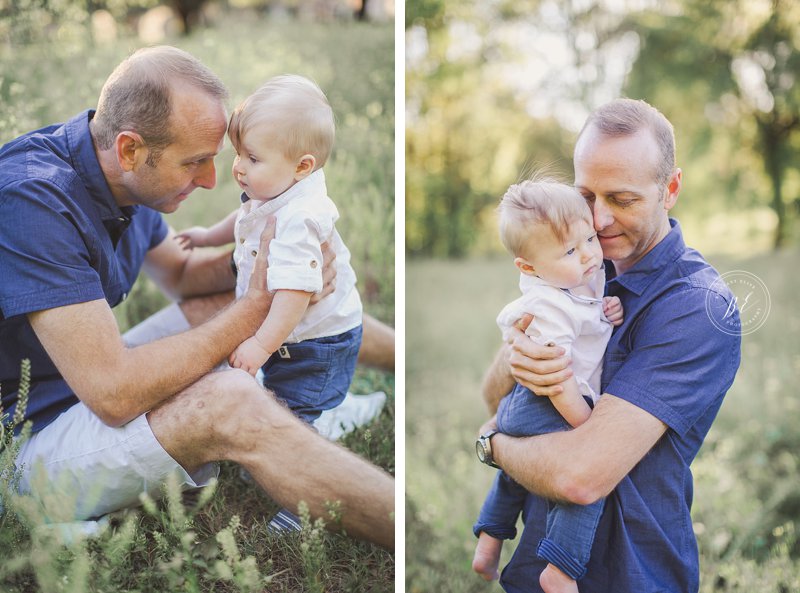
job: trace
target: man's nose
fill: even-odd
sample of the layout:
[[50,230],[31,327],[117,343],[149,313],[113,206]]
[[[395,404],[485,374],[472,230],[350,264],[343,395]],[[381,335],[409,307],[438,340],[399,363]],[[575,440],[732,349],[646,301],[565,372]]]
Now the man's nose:
[[599,232],[609,226],[613,223],[613,215],[611,211],[603,198],[598,197],[594,200],[593,209],[593,219],[595,230]]
[[210,160],[201,166],[196,177],[195,176],[194,183],[198,186],[207,189],[213,189],[216,184],[216,172],[214,162]]

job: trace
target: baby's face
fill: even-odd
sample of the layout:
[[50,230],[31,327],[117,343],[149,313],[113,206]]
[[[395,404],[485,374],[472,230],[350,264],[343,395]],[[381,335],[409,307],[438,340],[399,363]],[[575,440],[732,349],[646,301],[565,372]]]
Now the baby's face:
[[534,274],[552,285],[560,288],[571,289],[589,283],[602,262],[602,250],[590,220],[580,220],[572,224],[563,243],[556,238],[548,224],[537,224],[521,257],[532,266]]
[[298,164],[286,157],[279,140],[269,129],[269,124],[263,123],[254,126],[242,136],[240,146],[232,167],[234,177],[250,199],[263,201],[273,199],[291,187],[297,180]]

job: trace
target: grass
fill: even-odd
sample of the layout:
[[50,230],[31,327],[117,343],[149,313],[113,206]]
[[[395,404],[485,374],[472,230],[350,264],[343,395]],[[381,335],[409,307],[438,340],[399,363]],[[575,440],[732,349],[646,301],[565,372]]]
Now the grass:
[[[508,258],[458,261],[420,261],[407,263],[407,349],[406,444],[407,474],[406,561],[407,592],[420,593],[429,591],[463,593],[499,590],[496,584],[486,584],[470,570],[475,540],[470,530],[494,474],[476,461],[473,446],[476,431],[488,415],[478,392],[482,374],[501,342],[494,318],[501,307],[516,295],[517,276]],[[799,406],[795,393],[800,375],[800,315],[794,308],[800,284],[794,275],[785,273],[800,264],[800,252],[788,251],[744,259],[712,258],[719,271],[748,270],[763,280],[771,294],[772,310],[764,326],[743,338],[743,364],[693,468],[695,487],[693,518],[701,552],[701,593],[736,592],[782,593],[800,590],[800,550],[795,532],[800,511],[800,495],[797,490],[800,438],[796,423]],[[411,289],[431,285],[449,288],[434,292]],[[514,544],[503,551],[506,563]]]
[[[66,543],[38,528],[36,512],[5,490],[6,506],[0,514],[0,592],[172,591],[379,592],[394,590],[394,555],[372,545],[321,530],[318,524],[307,520],[301,534],[275,539],[265,533],[265,525],[278,506],[254,486],[239,479],[238,467],[223,463],[217,487],[196,499],[182,500],[174,489],[167,492],[164,501],[113,518],[113,527],[97,538]],[[337,142],[326,170],[329,192],[342,213],[337,227],[351,251],[366,311],[392,325],[394,321],[394,26],[351,23],[315,24],[290,21],[272,22],[263,17],[222,14],[214,27],[197,31],[191,37],[164,40],[193,53],[221,77],[231,92],[231,108],[272,75],[288,72],[304,74],[316,80],[327,94],[337,118]],[[118,62],[142,44],[137,39],[124,36],[109,45],[94,46],[84,28],[79,35],[45,35],[35,44],[0,46],[0,144],[27,131],[68,118],[95,104],[104,79]],[[374,370],[358,369],[351,389],[358,394],[383,389],[390,397],[386,408],[372,424],[342,439],[345,446],[394,474],[394,377]],[[211,224],[238,206],[239,191],[229,170],[234,155],[228,143],[217,159],[218,185],[213,191],[198,191],[167,221],[178,230],[194,224]],[[123,331],[167,303],[146,278],[140,278],[130,298],[114,311]],[[1,468],[10,466],[7,447]]]

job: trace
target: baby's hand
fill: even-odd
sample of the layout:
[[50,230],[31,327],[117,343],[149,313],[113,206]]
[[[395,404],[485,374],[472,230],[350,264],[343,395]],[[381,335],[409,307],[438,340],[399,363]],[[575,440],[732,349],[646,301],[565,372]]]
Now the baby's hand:
[[606,317],[614,326],[620,326],[623,322],[623,308],[620,299],[615,296],[607,296],[603,298],[603,311]]
[[196,247],[201,247],[206,246],[207,240],[208,229],[204,227],[196,226],[183,231],[176,235],[175,239],[184,250],[190,250]]
[[267,360],[270,357],[271,353],[264,349],[255,337],[251,337],[237,347],[235,351],[229,356],[229,363],[232,367],[242,369],[255,376],[258,370]]

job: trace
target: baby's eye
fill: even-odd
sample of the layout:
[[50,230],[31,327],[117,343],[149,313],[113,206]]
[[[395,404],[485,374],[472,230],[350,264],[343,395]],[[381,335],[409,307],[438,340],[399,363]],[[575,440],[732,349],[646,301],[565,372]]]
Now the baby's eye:
[[566,253],[566,255],[571,255],[575,252],[575,248],[570,248]]
[[593,235],[588,238],[588,242],[592,242],[596,239],[597,235],[595,235],[597,234]]

